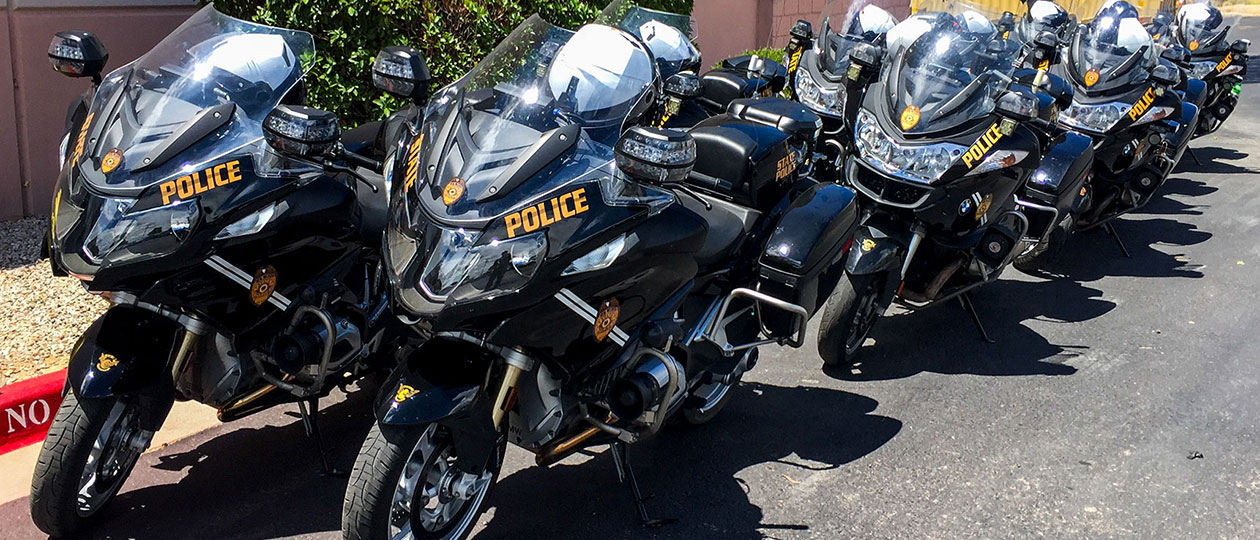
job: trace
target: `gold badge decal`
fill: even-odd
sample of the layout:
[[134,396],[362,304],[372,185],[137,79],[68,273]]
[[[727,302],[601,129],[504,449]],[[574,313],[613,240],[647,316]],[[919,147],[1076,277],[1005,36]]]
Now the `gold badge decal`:
[[113,171],[122,163],[123,155],[122,151],[117,148],[113,148],[102,158],[101,167],[102,172],[107,174]]
[[417,394],[417,391],[414,387],[401,383],[394,396],[394,402],[401,402]]
[[594,336],[597,341],[603,341],[614,328],[619,316],[619,302],[615,299],[608,299],[599,308],[594,323]]
[[917,106],[909,105],[903,111],[900,116],[900,125],[903,131],[907,131],[918,125],[920,118],[920,110]]
[[98,359],[97,365],[96,367],[99,372],[108,372],[119,363],[118,359],[113,355],[108,353],[102,353]]
[[1198,49],[1200,44],[1197,40],[1192,40],[1189,44],[1188,48],[1192,51],[1194,51]]
[[257,270],[255,274],[250,289],[250,300],[257,306],[261,305],[270,298],[275,289],[277,273],[273,266],[266,266]]
[[466,183],[463,179],[456,177],[447,182],[442,191],[442,198],[445,205],[450,206],[462,198],[466,187]]
[[987,212],[992,204],[993,196],[992,194],[987,194],[978,205],[976,211],[975,216],[977,220],[981,220]]
[[875,248],[877,244],[873,239],[867,238],[862,240],[861,248],[863,252],[869,252]]
[[1091,69],[1086,72],[1084,79],[1086,86],[1093,86],[1098,82],[1099,78],[1099,71],[1096,69]]

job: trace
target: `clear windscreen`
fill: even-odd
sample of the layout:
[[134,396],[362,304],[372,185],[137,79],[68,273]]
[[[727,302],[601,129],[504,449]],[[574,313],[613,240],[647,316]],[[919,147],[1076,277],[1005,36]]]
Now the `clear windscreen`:
[[1174,36],[1179,44],[1189,49],[1194,54],[1222,51],[1228,47],[1226,38],[1229,28],[1237,23],[1237,18],[1227,19],[1218,9],[1208,2],[1196,2],[1183,5],[1178,11],[1175,21],[1175,29]]
[[997,39],[995,27],[985,15],[960,2],[934,1],[922,3],[935,11],[920,10],[889,33],[890,51],[897,50],[898,54],[891,54],[882,77],[890,111],[899,117],[902,130],[907,133],[924,133],[948,129],[992,112],[997,95],[1009,85],[1013,64],[1003,40]]
[[1081,0],[1032,0],[1027,3],[1020,3],[1018,8],[1013,12],[1018,20],[1014,37],[1024,44],[1032,42],[1036,37],[1046,32],[1053,33],[1062,40],[1068,37],[1073,29],[1077,14],[1081,9]]
[[886,33],[897,24],[897,20],[878,4],[884,3],[877,0],[829,0],[822,10],[822,24],[816,42],[816,48],[822,70],[838,75],[848,69],[849,53],[856,44],[864,42],[883,45]]
[[1077,35],[1073,44],[1069,71],[1073,79],[1088,90],[1105,90],[1140,83],[1146,80],[1156,60],[1157,55],[1152,37],[1139,19],[1135,17],[1113,17],[1105,16],[1091,20]]
[[636,0],[617,0],[610,3],[591,23],[614,27],[644,37],[638,33],[646,25],[650,23],[662,24],[676,29],[689,39],[693,41],[698,38],[698,28],[694,19],[688,14],[679,14],[660,11],[647,8]]
[[[107,76],[93,102],[93,130],[99,126],[98,142],[88,150],[87,157],[97,162],[109,151],[116,148],[124,154],[122,166],[108,174],[85,170],[88,180],[107,187],[141,188],[180,174],[226,155],[261,151],[261,121],[299,81],[316,54],[311,34],[246,22],[221,14],[209,6],[201,9],[145,55]],[[228,126],[180,151],[178,157],[153,168],[143,168],[143,160],[206,108],[229,102],[236,105]]]
[[[638,39],[619,28],[588,24],[575,32],[556,27],[535,15],[515,29],[495,50],[465,76],[435,97],[425,115],[423,163],[417,165],[433,180],[416,188],[420,200],[430,213],[452,219],[476,219],[498,213],[607,164],[613,159],[612,150],[628,117],[645,106],[651,98],[656,72],[652,57]],[[455,179],[462,183],[462,196],[449,203],[443,199],[444,189]],[[561,132],[577,134],[575,143],[560,138]],[[572,149],[553,154],[555,147]]]

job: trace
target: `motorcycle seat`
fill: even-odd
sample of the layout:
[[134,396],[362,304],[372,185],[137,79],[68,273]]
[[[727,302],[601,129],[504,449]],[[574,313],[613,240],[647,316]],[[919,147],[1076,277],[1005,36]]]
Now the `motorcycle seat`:
[[721,267],[733,257],[761,217],[761,213],[756,210],[714,197],[700,194],[712,206],[708,210],[701,202],[691,197],[679,197],[685,207],[694,212],[704,219],[708,228],[703,246],[695,255],[698,267],[703,271]]
[[796,101],[776,97],[772,98],[738,99],[731,102],[728,108],[728,113],[737,118],[774,128],[787,134],[794,140],[805,141],[812,141],[822,126],[820,117]]

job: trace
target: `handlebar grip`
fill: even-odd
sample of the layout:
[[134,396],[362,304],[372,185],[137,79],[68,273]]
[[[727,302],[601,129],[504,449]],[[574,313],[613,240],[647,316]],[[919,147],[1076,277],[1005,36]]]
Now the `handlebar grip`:
[[715,177],[692,171],[689,177],[690,181],[699,186],[718,191],[729,191],[731,187],[730,183]]
[[376,160],[368,157],[357,154],[348,150],[343,150],[343,157],[348,164],[355,166],[366,168],[375,172],[381,172],[383,168],[382,162]]

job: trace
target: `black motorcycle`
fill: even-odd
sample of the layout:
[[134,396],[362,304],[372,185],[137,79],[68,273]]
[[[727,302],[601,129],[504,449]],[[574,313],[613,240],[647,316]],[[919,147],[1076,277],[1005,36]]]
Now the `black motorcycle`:
[[805,322],[828,293],[856,222],[855,194],[847,188],[799,176],[797,165],[817,126],[817,118],[792,101],[773,98],[733,103],[733,113],[712,117],[688,132],[651,127],[661,75],[649,48],[634,34],[617,28],[632,6],[616,1],[598,21],[571,33],[532,17],[460,81],[433,97],[421,123],[410,124],[397,144],[385,258],[396,312],[415,332],[415,341],[378,399],[375,424],[361,450],[346,495],[342,526],[345,538],[464,538],[485,507],[508,443],[529,450],[545,466],[590,446],[608,445],[622,479],[631,488],[641,519],[649,520],[626,456],[626,445],[656,434],[666,422],[706,423],[722,409],[743,373],[755,365],[759,345],[802,345]]
[[[814,152],[819,156],[816,166],[821,176],[840,177],[844,159],[852,150],[851,129],[865,90],[878,74],[879,56],[883,54],[886,35],[899,21],[885,10],[866,1],[831,0],[823,8],[821,30],[814,41],[805,41],[804,36],[811,36],[808,25],[799,23],[785,53],[799,56],[796,69],[791,72],[793,94],[797,100],[823,119],[823,129]],[[851,53],[860,58],[857,62],[850,62]]]
[[1201,108],[1203,112],[1194,136],[1198,137],[1215,132],[1232,113],[1238,102],[1247,68],[1249,40],[1243,39],[1230,42],[1226,38],[1230,28],[1219,9],[1206,2],[1184,4],[1179,10],[1169,34],[1175,44],[1185,48],[1189,53],[1186,70],[1191,78],[1201,80],[1206,84],[1205,95]]
[[995,26],[982,15],[951,2],[942,2],[944,11],[919,12],[888,32],[889,53],[877,81],[871,83],[856,114],[853,138],[856,151],[844,161],[845,180],[863,195],[863,216],[846,264],[846,274],[826,304],[819,336],[819,353],[828,365],[852,363],[876,320],[894,301],[913,310],[959,298],[986,339],[967,292],[996,278],[1018,253],[1016,249],[1029,230],[1029,221],[1015,197],[1039,165],[1052,140],[1047,134],[1056,110],[1054,97],[1046,92],[1036,92],[1014,81],[1015,66]]
[[1176,65],[1161,56],[1151,36],[1137,17],[1136,9],[1121,0],[1104,6],[1097,16],[1079,28],[1061,63],[1052,66],[1051,72],[1071,82],[1075,92],[1074,103],[1058,117],[1063,126],[1093,138],[1096,159],[1091,180],[1094,192],[1090,205],[1082,211],[1079,224],[1082,229],[1104,226],[1119,240],[1109,220],[1148,204],[1186,149],[1199,119],[1199,109],[1194,104],[1203,85],[1185,81]]
[[[87,32],[59,32],[48,51],[55,69],[69,76],[93,78],[94,86],[69,112],[66,148],[53,207],[48,249],[54,274],[76,276],[88,291],[108,299],[113,305],[89,327],[71,352],[64,401],[51,425],[36,468],[30,499],[32,518],[40,529],[57,537],[82,530],[117,493],[176,400],[194,400],[218,409],[219,420],[227,422],[281,403],[297,403],[318,444],[316,400],[370,370],[392,369],[386,278],[380,254],[388,188],[377,161],[343,148],[336,116],[303,107],[302,79],[315,54],[311,34],[234,20],[206,6],[141,58],[101,78],[107,55],[99,39]],[[362,153],[372,154],[383,125],[376,123],[346,134],[346,142]],[[428,78],[418,54],[415,62],[387,71]],[[422,87],[407,95],[425,95]]]

